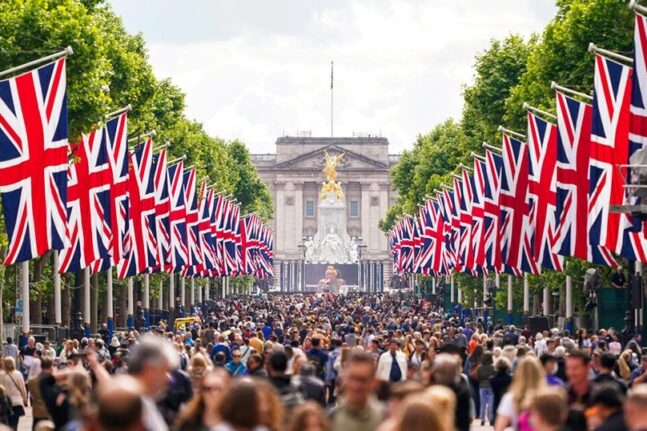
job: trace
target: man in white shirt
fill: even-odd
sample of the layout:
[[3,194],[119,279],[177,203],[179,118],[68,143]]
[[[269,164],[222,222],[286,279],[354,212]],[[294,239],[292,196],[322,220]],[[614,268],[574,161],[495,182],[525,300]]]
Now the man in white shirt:
[[400,349],[399,343],[396,339],[392,339],[389,344],[389,350],[381,355],[378,362],[376,377],[379,380],[390,382],[394,382],[406,380],[407,370],[407,360],[404,354]]

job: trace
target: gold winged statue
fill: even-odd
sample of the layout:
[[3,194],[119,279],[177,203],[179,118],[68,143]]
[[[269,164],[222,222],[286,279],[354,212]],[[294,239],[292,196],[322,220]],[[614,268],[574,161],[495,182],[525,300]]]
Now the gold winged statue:
[[332,157],[326,150],[324,150],[325,164],[323,171],[325,173],[327,180],[323,185],[321,194],[321,198],[324,200],[329,192],[334,192],[339,200],[343,198],[343,193],[340,183],[336,181],[337,175],[336,167],[345,155],[345,153],[341,153]]

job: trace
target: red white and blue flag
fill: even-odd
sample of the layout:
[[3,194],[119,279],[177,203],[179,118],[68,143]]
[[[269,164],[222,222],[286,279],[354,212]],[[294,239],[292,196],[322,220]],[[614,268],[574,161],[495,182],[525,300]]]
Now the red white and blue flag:
[[171,251],[170,220],[170,202],[167,159],[167,153],[166,149],[162,149],[159,154],[153,155],[153,161],[155,168],[155,207],[156,225],[158,256],[157,260],[158,264],[155,268],[156,271],[170,271],[172,266]]
[[69,165],[67,193],[68,227],[70,242],[70,246],[61,251],[59,273],[79,271],[100,259],[109,259],[109,250],[111,234],[109,219],[111,205],[110,190],[112,175],[108,158],[107,140],[102,138],[106,129],[100,129],[83,136],[81,142],[72,146],[72,155],[74,162]]
[[546,121],[529,111],[527,115],[528,129],[528,148],[530,157],[528,194],[530,206],[530,211],[534,218],[530,220],[528,235],[530,235],[533,251],[533,258],[541,267],[558,271],[563,271],[563,258],[553,251],[557,233],[557,220],[555,216],[555,211],[557,198],[556,189],[557,137],[557,131],[555,125]]
[[592,245],[602,245],[628,258],[644,262],[647,258],[644,239],[634,227],[628,215],[610,211],[610,207],[626,204],[625,184],[627,177],[627,168],[619,166],[628,164],[630,154],[629,141],[629,129],[631,121],[630,109],[632,81],[632,68],[597,54],[595,62],[593,114],[591,137],[592,143],[589,170],[589,240]]
[[184,186],[183,161],[168,167],[168,177],[170,204],[169,224],[170,234],[171,266],[173,272],[180,272],[188,265],[189,259],[188,255],[186,221],[186,216]]
[[200,249],[202,253],[202,265],[200,271],[202,275],[207,276],[215,269],[215,243],[211,234],[211,219],[214,208],[214,195],[213,188],[208,189],[204,180],[201,185],[200,192],[201,199],[200,202],[200,216],[198,225],[200,242]]
[[70,244],[66,234],[67,213],[66,215],[68,151],[66,80],[65,59],[63,58],[28,72],[0,82],[0,188],[6,228],[9,241],[5,265],[26,261],[42,255],[51,249],[60,250]]
[[472,221],[470,246],[473,254],[472,272],[486,272],[485,263],[485,190],[486,166],[485,161],[474,158],[474,170],[472,188],[473,195],[472,200]]
[[499,273],[502,268],[502,261],[501,252],[499,244],[500,236],[500,218],[501,212],[499,204],[500,186],[503,164],[502,157],[486,149],[485,156],[485,166],[480,169],[483,173],[484,177],[484,230],[483,239],[484,247],[485,267]]
[[118,274],[120,279],[151,271],[157,264],[157,258],[158,254],[156,236],[155,191],[153,157],[153,143],[150,139],[138,145],[130,156],[129,181],[128,192],[130,201],[129,214],[129,228],[126,234],[124,247],[125,257],[118,265]]
[[535,274],[539,273],[539,268],[534,260],[530,240],[527,234],[530,221],[530,211],[527,194],[528,190],[529,160],[527,144],[506,134],[503,134],[502,158],[503,164],[500,186],[499,203],[500,211],[500,244],[503,263],[505,272],[515,275],[519,275],[523,272]]
[[553,251],[563,256],[572,256],[590,262],[612,266],[618,266],[611,252],[603,246],[592,246],[588,239],[588,203],[589,181],[588,174],[591,143],[592,106],[558,92],[556,96],[557,116],[557,160],[556,189],[557,195],[555,213],[558,228]]
[[186,220],[186,235],[188,255],[188,261],[185,270],[187,270],[191,267],[201,266],[201,260],[202,254],[200,250],[198,224],[199,215],[196,189],[197,185],[196,180],[196,172],[193,168],[184,172],[184,179],[183,183],[184,189],[184,196]]
[[255,274],[257,271],[255,255],[257,228],[256,217],[253,213],[241,218],[239,221],[241,236],[241,258],[242,270],[244,274]]

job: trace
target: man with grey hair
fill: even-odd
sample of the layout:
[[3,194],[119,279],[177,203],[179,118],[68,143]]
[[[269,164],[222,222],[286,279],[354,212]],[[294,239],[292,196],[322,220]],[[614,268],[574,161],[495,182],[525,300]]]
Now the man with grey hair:
[[455,421],[454,425],[458,431],[469,431],[474,409],[471,405],[471,394],[469,384],[466,379],[463,378],[459,372],[460,363],[457,355],[453,355],[448,353],[442,353],[436,356],[431,371],[432,384],[438,384],[447,387],[453,391],[456,397]]
[[168,388],[168,383],[167,373],[178,367],[178,357],[172,345],[166,339],[146,334],[141,337],[139,344],[135,345],[129,356],[128,366],[129,374],[135,378],[141,387],[142,391],[142,417],[146,430],[167,431],[168,427],[155,402],[163,398]]

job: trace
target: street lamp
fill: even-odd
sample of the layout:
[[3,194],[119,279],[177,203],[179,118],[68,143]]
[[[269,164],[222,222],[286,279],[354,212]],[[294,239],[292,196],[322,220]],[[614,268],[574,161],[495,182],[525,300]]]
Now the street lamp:
[[364,277],[363,268],[363,264],[362,257],[367,247],[364,243],[362,237],[358,235],[357,239],[358,255],[358,286],[361,292],[363,289]]

